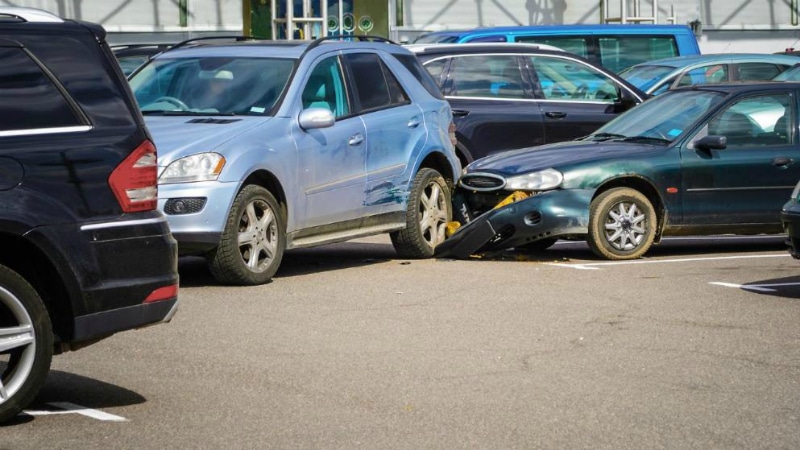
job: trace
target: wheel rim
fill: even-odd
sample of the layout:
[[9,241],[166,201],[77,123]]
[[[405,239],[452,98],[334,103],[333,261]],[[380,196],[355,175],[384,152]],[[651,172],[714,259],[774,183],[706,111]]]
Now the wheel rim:
[[639,209],[638,205],[634,202],[619,202],[609,209],[604,227],[605,229],[605,237],[610,246],[620,251],[630,251],[635,249],[641,245],[646,236],[646,223],[647,218],[644,212]]
[[277,222],[273,211],[264,200],[255,200],[247,205],[239,220],[238,247],[243,261],[249,270],[256,273],[263,272],[269,268],[275,257],[278,247],[278,231]]
[[0,404],[4,403],[18,391],[31,374],[35,359],[36,343],[33,321],[22,303],[14,294],[0,286],[0,311],[9,312],[10,321],[0,323]]
[[423,239],[429,246],[434,247],[444,241],[446,236],[446,228],[448,219],[447,212],[446,198],[441,185],[435,182],[430,182],[423,191],[420,197],[420,225]]

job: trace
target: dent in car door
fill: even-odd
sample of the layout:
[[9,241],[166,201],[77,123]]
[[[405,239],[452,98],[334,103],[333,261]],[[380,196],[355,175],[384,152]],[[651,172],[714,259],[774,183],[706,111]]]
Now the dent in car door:
[[727,137],[727,147],[720,150],[682,149],[683,197],[684,222],[688,225],[780,223],[780,210],[800,176],[800,150],[796,143],[796,114],[792,96],[787,92],[745,97],[737,101],[714,116],[693,140],[706,135],[722,135]]
[[538,84],[536,92],[544,118],[545,134],[545,144],[569,140],[588,135],[604,124],[617,116],[619,111],[615,104],[620,101],[619,97],[620,89],[613,79],[589,66],[572,59],[553,56],[538,55],[530,57],[531,68]]
[[452,58],[445,88],[445,95],[452,108],[459,143],[468,150],[473,160],[498,151],[532,146],[544,143],[544,133],[542,113],[520,71],[520,57],[514,54],[494,54],[490,55],[460,55]]
[[337,120],[332,127],[304,130],[295,122],[293,133],[298,153],[297,184],[293,189],[301,190],[305,198],[305,206],[295,211],[298,229],[344,221],[360,217],[363,213],[362,201],[366,175],[365,169],[366,153],[366,131],[360,118],[352,115],[346,91],[342,69],[336,56],[325,59],[317,64],[305,82],[302,94],[302,108],[324,108],[333,112]]

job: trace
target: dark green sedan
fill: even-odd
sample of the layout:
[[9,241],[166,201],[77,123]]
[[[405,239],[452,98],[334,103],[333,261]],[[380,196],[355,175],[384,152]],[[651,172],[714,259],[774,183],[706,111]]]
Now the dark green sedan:
[[603,258],[619,260],[639,258],[664,235],[756,234],[782,232],[781,209],[800,177],[800,147],[797,136],[799,83],[767,82],[697,86],[677,89],[647,101],[606,124],[591,135],[575,141],[509,151],[480,159],[469,165],[462,176],[455,197],[461,201],[454,208],[463,225],[437,248],[436,256],[461,258],[478,253],[514,247],[545,249],[559,239],[586,240],[594,253]]

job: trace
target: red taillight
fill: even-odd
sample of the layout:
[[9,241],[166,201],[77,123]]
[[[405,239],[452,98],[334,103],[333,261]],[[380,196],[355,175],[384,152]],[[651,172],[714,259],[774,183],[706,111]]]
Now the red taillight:
[[109,184],[121,207],[124,212],[135,212],[155,209],[157,204],[157,164],[156,149],[152,142],[145,140],[113,170],[109,178]]
[[178,291],[178,283],[172,285],[159,288],[151,292],[148,296],[144,301],[144,303],[148,303],[166,300],[177,297]]
[[449,136],[453,147],[456,147],[457,140],[456,133],[456,126],[454,122],[450,122],[448,129]]

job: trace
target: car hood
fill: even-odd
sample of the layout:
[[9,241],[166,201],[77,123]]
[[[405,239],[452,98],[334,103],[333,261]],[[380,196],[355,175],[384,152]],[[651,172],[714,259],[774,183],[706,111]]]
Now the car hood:
[[564,142],[520,149],[503,152],[488,156],[475,161],[467,167],[467,173],[480,172],[488,172],[500,175],[513,175],[551,168],[559,169],[568,165],[577,165],[589,162],[598,162],[619,159],[628,159],[664,150],[666,146],[647,143],[611,141],[569,141]]
[[272,117],[210,116],[146,116],[145,121],[156,145],[159,161],[159,166],[163,166],[175,160],[188,155],[211,151],[216,151],[224,155],[226,153],[223,144],[249,129],[269,121]]

